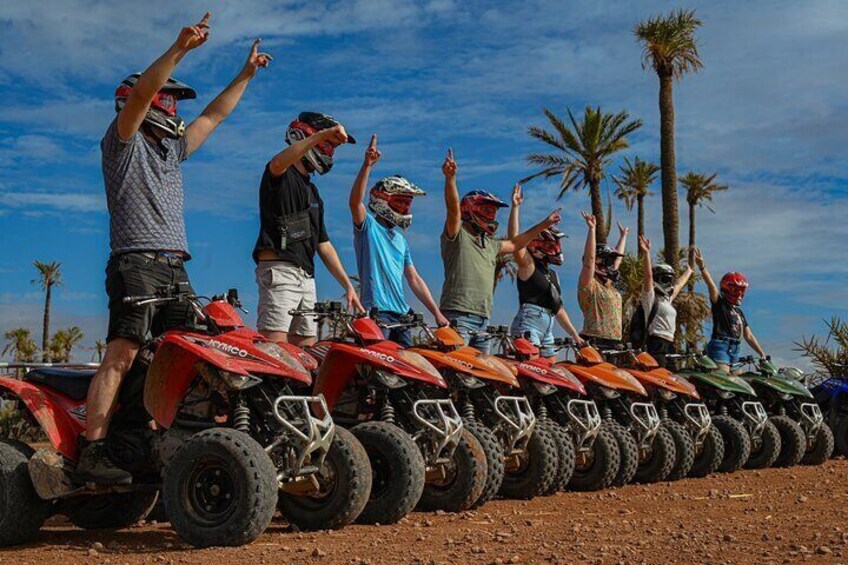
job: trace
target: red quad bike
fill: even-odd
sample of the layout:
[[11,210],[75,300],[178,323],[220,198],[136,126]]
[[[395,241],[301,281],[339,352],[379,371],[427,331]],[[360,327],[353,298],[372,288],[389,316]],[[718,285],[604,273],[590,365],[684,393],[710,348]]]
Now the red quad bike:
[[524,337],[510,336],[505,326],[500,326],[494,333],[499,345],[502,356],[518,370],[519,380],[539,419],[548,423],[567,439],[574,454],[574,468],[570,480],[558,487],[581,491],[597,491],[611,486],[618,473],[620,464],[620,450],[615,436],[604,426],[595,402],[588,398],[585,386],[571,371],[540,356],[540,349]]
[[645,388],[633,375],[606,362],[597,350],[590,346],[579,348],[570,340],[562,340],[562,348],[567,351],[574,350],[576,360],[557,362],[555,366],[566,368],[585,385],[589,397],[596,401],[604,426],[616,437],[620,453],[620,467],[612,485],[621,486],[635,480],[641,482],[656,482],[667,478],[676,459],[676,452],[673,438],[666,428],[661,425],[660,417]]
[[138,306],[174,302],[185,304],[196,318],[190,329],[172,329],[144,345],[120,389],[119,404],[106,439],[113,462],[132,473],[132,484],[107,487],[76,482],[73,474],[86,421],[86,396],[93,371],[33,369],[20,380],[0,377],[0,391],[16,402],[24,417],[43,430],[52,446],[35,452],[25,444],[8,440],[0,443],[0,545],[20,544],[34,537],[49,514],[65,513],[76,526],[91,529],[126,527],[144,518],[161,490],[166,516],[177,533],[193,546],[236,546],[252,542],[267,528],[278,505],[285,518],[303,530],[337,528],[354,521],[366,504],[372,480],[365,450],[349,432],[336,427],[326,414],[324,398],[297,393],[310,388],[311,376],[293,356],[245,326],[234,307],[240,305],[235,290],[202,305],[186,285],[177,284],[147,296],[127,297],[124,302]]
[[[474,506],[480,506],[499,493],[506,498],[528,499],[551,492],[556,480],[558,454],[555,439],[550,432],[537,426],[537,420],[526,398],[522,393],[515,373],[497,358],[465,345],[463,339],[453,327],[428,328],[421,314],[416,314],[407,323],[395,324],[419,329],[419,345],[409,350],[419,353],[436,366],[448,382],[450,397],[462,413],[465,426],[481,443],[486,453],[488,471],[485,490]],[[570,473],[570,466],[564,470]]]
[[718,429],[713,426],[708,408],[702,401],[696,387],[683,377],[661,367],[655,358],[647,352],[624,348],[600,351],[603,356],[617,366],[628,371],[646,388],[658,410],[662,425],[672,436],[675,444],[676,458],[667,480],[678,480],[688,475],[702,477],[717,471],[724,456],[724,442]]
[[464,426],[452,402],[445,397],[446,383],[435,367],[419,354],[385,339],[379,326],[370,317],[349,315],[338,302],[318,303],[313,310],[294,310],[292,314],[314,317],[330,329],[330,337],[320,341],[308,351],[320,362],[314,385],[314,393],[323,395],[335,422],[341,426],[349,427],[365,448],[371,462],[373,477],[371,496],[359,519],[361,523],[395,523],[417,506],[424,510],[462,511],[471,508],[483,492],[487,473],[485,453],[479,442]]

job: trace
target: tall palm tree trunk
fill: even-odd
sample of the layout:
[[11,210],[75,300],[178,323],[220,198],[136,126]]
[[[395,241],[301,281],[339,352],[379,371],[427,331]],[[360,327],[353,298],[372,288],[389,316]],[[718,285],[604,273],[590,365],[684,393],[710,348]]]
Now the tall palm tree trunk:
[[605,222],[602,198],[599,182],[592,182],[590,185],[590,192],[592,212],[596,219],[596,240],[598,244],[606,244],[607,236],[606,224]]
[[645,236],[644,217],[644,201],[643,203],[644,196],[641,195],[637,197],[637,227],[638,237],[641,238]]
[[48,283],[46,286],[44,311],[43,316],[42,350],[42,362],[49,362],[49,332],[50,318],[51,296],[52,285]]
[[[689,245],[688,262],[689,266],[694,268],[694,253],[693,251],[696,244],[696,226],[695,228],[696,217],[695,204],[689,204]],[[694,278],[690,277],[688,284],[688,289],[690,293],[694,292],[695,285]]]
[[659,101],[661,144],[661,164],[664,252],[667,263],[676,269],[679,263],[679,229],[676,168],[674,129],[675,123],[673,97],[673,78],[670,72],[659,76],[660,86]]

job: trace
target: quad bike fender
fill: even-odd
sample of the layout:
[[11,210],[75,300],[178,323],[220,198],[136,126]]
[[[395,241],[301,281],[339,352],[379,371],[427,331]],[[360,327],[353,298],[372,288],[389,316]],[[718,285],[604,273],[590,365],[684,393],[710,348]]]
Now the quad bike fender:
[[504,364],[502,360],[486,356],[474,348],[466,347],[455,351],[447,352],[421,347],[414,347],[409,350],[420,354],[441,370],[447,370],[469,375],[483,380],[503,383],[513,387],[519,387],[518,380],[509,367]]
[[626,371],[608,363],[600,363],[593,365],[585,366],[567,362],[556,363],[557,366],[562,366],[570,371],[579,379],[584,383],[589,382],[602,386],[616,390],[636,393],[641,396],[648,396],[646,389],[633,375]]
[[530,380],[552,385],[558,388],[566,388],[582,395],[586,394],[585,386],[567,367],[552,364],[548,360],[539,358],[531,361],[523,361],[507,360],[511,365],[517,369],[519,376]]
[[756,393],[749,383],[737,376],[725,372],[717,371],[712,372],[688,372],[684,373],[689,379],[723,391],[756,397]]
[[[78,403],[61,397],[27,382],[5,377],[0,377],[0,390],[7,391],[19,399],[39,424],[56,450],[64,456],[71,460],[76,460],[79,448],[78,444],[79,436],[85,429],[85,402]],[[72,410],[76,417],[71,415]]]
[[644,385],[653,386],[663,388],[675,393],[692,397],[698,399],[699,396],[694,386],[684,379],[678,378],[672,373],[663,369],[656,369],[649,371],[644,371],[632,369],[627,370]]
[[780,375],[763,375],[755,373],[747,373],[742,375],[742,378],[754,385],[754,387],[759,386],[769,388],[781,393],[807,398],[813,398],[812,394],[806,386],[794,379],[784,377]]

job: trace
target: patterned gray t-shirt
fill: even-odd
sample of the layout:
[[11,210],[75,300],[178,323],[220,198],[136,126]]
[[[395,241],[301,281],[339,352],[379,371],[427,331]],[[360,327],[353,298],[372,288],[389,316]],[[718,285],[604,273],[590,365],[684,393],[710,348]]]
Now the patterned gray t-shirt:
[[117,117],[111,124],[101,142],[103,172],[108,209],[110,213],[110,237],[111,255],[116,255],[132,251],[180,251],[188,255],[183,209],[184,197],[180,163],[187,158],[187,142],[185,138],[175,139],[165,138],[159,148],[145,140],[140,130],[127,142],[121,141],[117,129]]

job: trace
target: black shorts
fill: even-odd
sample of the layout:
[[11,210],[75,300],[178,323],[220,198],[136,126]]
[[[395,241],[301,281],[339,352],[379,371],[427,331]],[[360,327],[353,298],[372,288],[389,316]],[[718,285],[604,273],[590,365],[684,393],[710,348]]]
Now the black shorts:
[[127,338],[142,344],[169,329],[176,327],[189,327],[193,325],[193,313],[190,306],[184,303],[168,303],[157,305],[134,306],[122,303],[125,296],[153,294],[160,287],[181,282],[189,283],[188,276],[183,266],[159,261],[142,253],[131,252],[112,257],[108,260],[106,271],[106,291],[109,298],[109,323],[107,343],[117,338]]

